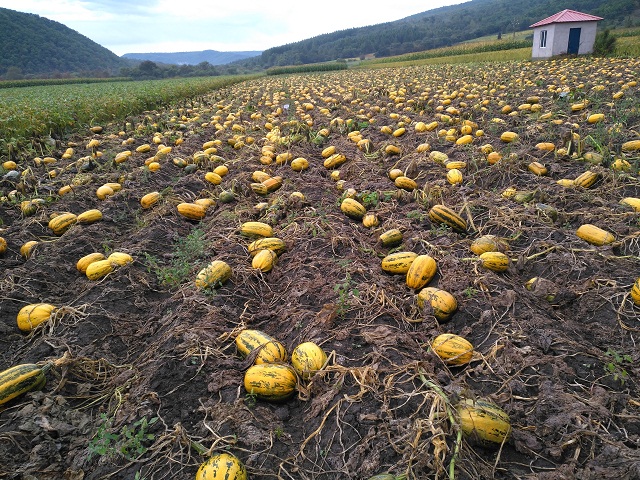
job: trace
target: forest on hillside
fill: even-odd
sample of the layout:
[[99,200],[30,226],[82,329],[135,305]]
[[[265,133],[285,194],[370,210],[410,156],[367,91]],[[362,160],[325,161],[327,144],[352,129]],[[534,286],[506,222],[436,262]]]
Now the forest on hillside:
[[640,0],[571,0],[564,2],[549,0],[475,0],[465,3],[427,11],[401,20],[366,27],[343,30],[318,36],[312,38],[266,50],[259,56],[239,63],[243,65],[258,65],[266,67],[320,62],[343,58],[361,57],[368,54],[383,57],[449,46],[467,40],[490,35],[505,37],[510,33],[525,30],[532,24],[565,8],[572,9],[603,17],[602,27],[631,26],[640,25]]

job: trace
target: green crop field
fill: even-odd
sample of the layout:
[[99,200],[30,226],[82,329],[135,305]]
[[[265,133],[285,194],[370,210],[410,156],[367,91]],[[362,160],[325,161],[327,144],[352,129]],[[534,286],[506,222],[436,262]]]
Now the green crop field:
[[12,157],[17,154],[32,151],[39,154],[43,154],[41,139],[50,135],[59,136],[96,122],[118,121],[135,114],[174,102],[191,99],[223,87],[246,80],[248,76],[226,76],[144,81],[54,85],[0,89],[0,155]]

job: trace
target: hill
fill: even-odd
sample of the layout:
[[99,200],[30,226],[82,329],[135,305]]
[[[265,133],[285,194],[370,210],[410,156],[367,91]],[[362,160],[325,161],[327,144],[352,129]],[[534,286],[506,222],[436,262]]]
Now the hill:
[[248,51],[224,52],[213,50],[205,50],[203,51],[180,52],[166,53],[127,53],[122,56],[123,58],[137,60],[146,60],[159,63],[181,65],[197,65],[203,62],[207,62],[212,65],[223,65],[237,61],[261,55],[262,51]]
[[338,31],[266,50],[260,56],[241,62],[243,64],[264,67],[322,62],[343,58],[361,57],[370,54],[380,57],[433,49],[448,46],[471,39],[525,30],[532,24],[565,8],[573,9],[603,17],[602,27],[640,25],[640,0],[570,0],[563,2],[561,6],[554,0],[473,0],[466,3],[430,10],[392,22]]
[[106,76],[117,74],[121,68],[130,64],[112,52],[86,37],[62,24],[37,15],[0,8],[0,31],[12,33],[8,35],[0,35],[0,76],[9,79],[21,78],[25,76],[51,76],[69,74],[77,74],[83,76]]

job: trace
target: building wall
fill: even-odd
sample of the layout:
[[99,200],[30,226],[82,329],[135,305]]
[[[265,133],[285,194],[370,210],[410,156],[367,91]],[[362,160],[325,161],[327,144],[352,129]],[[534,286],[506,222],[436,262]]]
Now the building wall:
[[[532,55],[532,59],[544,59],[553,56],[566,54],[568,50],[569,34],[571,28],[581,28],[580,42],[578,54],[580,55],[592,53],[597,30],[597,22],[593,21],[587,22],[575,22],[551,24],[535,28],[534,33]],[[547,30],[547,37],[546,48],[540,48],[540,37],[543,30]]]

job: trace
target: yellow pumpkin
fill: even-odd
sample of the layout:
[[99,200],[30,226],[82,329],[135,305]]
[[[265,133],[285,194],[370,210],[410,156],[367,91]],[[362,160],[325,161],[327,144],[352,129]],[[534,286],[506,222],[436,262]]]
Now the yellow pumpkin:
[[190,220],[200,220],[204,218],[206,214],[206,210],[204,206],[193,203],[184,202],[177,205],[177,210],[180,215]]
[[630,294],[632,299],[635,304],[635,305],[640,306],[640,278],[638,278],[633,285]]
[[197,275],[195,281],[196,287],[201,288],[210,288],[208,287],[216,288],[222,285],[231,277],[232,273],[231,267],[225,262],[221,260],[214,260],[206,267],[201,270]]
[[245,373],[244,380],[244,387],[248,394],[254,395],[261,399],[267,400],[278,401],[284,400],[290,397],[294,394],[297,383],[297,376],[295,371],[291,366],[284,364],[266,363],[251,366]]
[[91,209],[82,213],[77,216],[77,223],[84,224],[90,224],[98,221],[103,218],[102,212],[97,209]]
[[100,279],[110,273],[114,270],[114,263],[108,259],[91,262],[85,270],[85,274],[89,280],[95,281]]
[[269,272],[273,267],[275,263],[277,258],[277,254],[273,250],[267,249],[263,249],[256,253],[252,260],[252,267],[256,269],[260,270],[265,273]]
[[21,331],[28,332],[32,330],[41,324],[49,320],[57,308],[53,305],[44,303],[38,303],[36,304],[31,304],[24,307],[20,310],[17,316],[17,326]]
[[454,296],[450,293],[444,290],[434,287],[425,287],[417,294],[416,299],[418,307],[422,309],[428,305],[432,308],[433,314],[439,321],[447,321],[457,309],[457,302]]
[[132,256],[126,253],[114,251],[109,256],[107,259],[113,263],[119,266],[123,266],[133,262],[134,260]]
[[615,236],[611,233],[594,225],[590,224],[582,224],[576,231],[576,235],[580,238],[586,241],[591,244],[598,246],[609,244],[615,241]]
[[506,441],[509,437],[511,430],[509,415],[493,403],[484,399],[464,399],[455,406],[455,409],[460,427],[464,435],[473,440],[484,445],[501,444]]
[[104,260],[105,256],[99,252],[94,252],[86,255],[79,259],[76,265],[77,270],[82,273],[85,274],[88,266],[92,263],[96,261]]
[[437,268],[435,260],[428,255],[418,255],[411,263],[406,275],[406,283],[408,287],[416,290],[421,288],[428,284],[436,274]]
[[465,365],[471,361],[473,354],[473,345],[463,337],[450,333],[446,333],[437,336],[432,342],[431,345],[432,350],[446,363],[450,365]]
[[157,191],[153,191],[143,196],[140,201],[142,208],[147,209],[156,204],[161,198],[161,194]]

